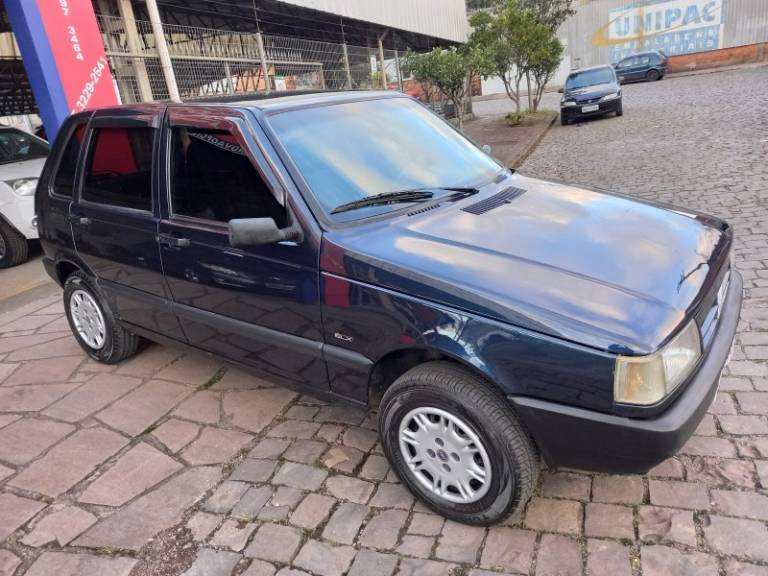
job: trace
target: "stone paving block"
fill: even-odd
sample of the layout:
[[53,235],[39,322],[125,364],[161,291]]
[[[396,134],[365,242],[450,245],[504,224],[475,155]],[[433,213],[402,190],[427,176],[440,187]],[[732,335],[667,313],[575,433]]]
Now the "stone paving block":
[[198,434],[200,429],[199,425],[173,418],[171,418],[152,431],[152,435],[169,449],[169,451],[176,453],[190,443]]
[[701,421],[697,427],[694,432],[695,435],[706,436],[717,436],[717,429],[714,417],[712,414],[705,414]]
[[716,560],[706,554],[695,552],[685,553],[673,548],[661,546],[643,546],[641,552],[642,567],[644,576],[686,576],[695,574],[697,576],[718,576],[718,568]]
[[20,419],[23,416],[12,414],[0,414],[0,429],[1,429]]
[[577,534],[581,533],[582,518],[583,514],[581,504],[575,501],[547,499],[535,497],[529,503],[525,516],[525,525],[535,530],[539,530]]
[[80,384],[46,384],[44,385],[37,385],[5,387],[0,387],[0,412],[37,412],[42,410],[77,388]]
[[768,489],[768,460],[763,460],[761,461],[756,461],[755,464],[757,472],[762,488]]
[[249,390],[267,388],[275,388],[275,385],[252,374],[229,366],[222,378],[211,387],[212,390],[221,391],[244,390]]
[[715,508],[725,515],[742,517],[768,521],[768,496],[753,492],[730,491],[724,490],[714,490],[710,493],[715,504]]
[[433,514],[420,513],[418,512],[413,514],[410,524],[408,528],[408,533],[430,536],[438,535],[442,530],[443,525],[445,521],[443,517]]
[[45,503],[8,493],[0,493],[0,541],[5,540],[8,536],[25,523],[46,506]]
[[403,558],[400,563],[397,576],[445,576],[454,573],[459,567],[455,564],[431,560]]
[[591,488],[591,479],[589,476],[565,472],[551,472],[547,471],[542,473],[540,478],[541,492],[541,496],[548,497],[562,498],[574,500],[589,500]]
[[364,419],[366,415],[365,410],[339,404],[333,404],[322,407],[315,418],[315,421],[325,423],[332,423],[352,425],[359,425]]
[[311,421],[317,413],[320,408],[316,406],[294,405],[287,410],[284,417],[289,420],[306,420]]
[[270,563],[259,560],[253,560],[246,570],[240,576],[272,576],[275,574],[276,568]]
[[0,384],[2,384],[5,379],[12,374],[14,370],[15,370],[23,364],[20,363],[0,363]]
[[119,451],[128,442],[123,436],[100,427],[79,430],[49,450],[46,455],[31,464],[9,482],[12,486],[34,492],[38,492],[54,498],[69,489],[90,474],[96,467]]
[[436,541],[435,537],[430,537],[406,534],[402,536],[400,545],[396,547],[396,552],[400,555],[422,558],[429,558]]
[[639,537],[642,542],[649,544],[681,544],[695,547],[697,543],[696,531],[692,511],[652,506],[641,506],[638,513],[639,531]]
[[649,480],[650,497],[650,501],[653,505],[695,509],[709,509],[709,500],[705,486],[700,484],[675,481],[655,480]]
[[327,472],[323,469],[293,462],[285,462],[278,470],[273,478],[272,483],[278,485],[285,485],[293,488],[310,491],[315,491],[320,487],[327,476]]
[[536,538],[536,532],[496,526],[490,528],[483,548],[480,565],[484,568],[507,571],[513,573],[528,574],[532,562]]
[[101,421],[131,436],[137,436],[146,430],[190,393],[189,389],[182,385],[152,379],[100,412],[95,416]]
[[26,464],[76,429],[70,425],[45,418],[24,418],[0,429],[0,459],[15,465]]
[[232,430],[228,430],[209,426],[203,429],[197,439],[181,452],[181,457],[190,464],[194,466],[201,465],[218,464],[228,461],[242,449],[249,444],[252,438],[249,434]]
[[316,437],[329,443],[333,443],[337,441],[342,432],[343,427],[337,424],[323,423],[316,433]]
[[582,572],[582,563],[580,547],[576,541],[561,535],[544,534],[541,539],[537,556],[536,576],[580,576]]
[[33,547],[39,547],[56,541],[59,546],[63,547],[91,526],[97,521],[97,517],[85,510],[74,506],[66,506],[55,511],[42,518],[29,533],[20,540],[25,545]]
[[238,503],[250,486],[246,483],[242,482],[225,481],[220,485],[208,499],[203,506],[206,510],[216,513],[227,513]]
[[207,383],[221,367],[221,362],[209,356],[201,354],[185,354],[161,370],[156,374],[156,378],[176,382],[195,387]]
[[97,374],[93,379],[49,407],[44,411],[45,415],[69,422],[76,422],[80,421],[106,406],[115,400],[129,392],[141,384],[141,380],[137,378],[117,376],[113,374]]
[[0,549],[0,576],[13,576],[17,567],[22,563],[21,559],[9,550]]
[[400,510],[384,510],[377,513],[374,517],[370,519],[360,535],[359,542],[362,546],[380,549],[393,549],[397,543],[400,531],[403,527],[408,517],[408,513]]
[[597,503],[587,503],[585,513],[585,535],[592,537],[600,537],[634,539],[633,514],[632,509],[626,506]]
[[336,475],[338,476],[332,476],[327,480],[326,485],[327,490],[337,499],[346,500],[359,504],[363,504],[367,503],[374,489],[374,484],[354,478],[346,476]]
[[684,467],[678,458],[670,458],[659,464],[649,471],[648,476],[653,477],[663,477],[677,479],[682,479],[684,476]]
[[204,548],[199,550],[196,558],[191,567],[182,574],[182,576],[230,576],[242,555],[233,552]]
[[326,443],[313,440],[297,440],[284,452],[283,457],[289,460],[306,464],[314,464],[319,457],[323,454],[328,447]]
[[710,413],[718,415],[727,414],[736,414],[737,410],[732,396],[724,391],[719,391],[708,411]]
[[290,517],[291,524],[309,530],[313,530],[328,518],[333,507],[336,503],[336,500],[330,497],[318,494],[309,493],[299,505]]
[[262,389],[233,391],[225,393],[223,400],[224,419],[229,419],[234,426],[255,433],[259,433],[274,420],[297,395],[293,392],[280,387]]
[[632,572],[630,563],[629,548],[617,542],[602,540],[589,539],[587,548],[588,552],[587,570],[590,576],[631,576]]
[[0,354],[7,354],[16,350],[24,349],[31,346],[41,343],[49,342],[61,338],[61,334],[32,334],[34,335],[12,336],[7,336],[7,335],[0,339]]
[[184,353],[180,350],[172,347],[164,346],[157,344],[151,344],[137,355],[120,364],[115,373],[119,375],[126,375],[144,378],[150,377],[162,368],[168,365]]
[[728,458],[732,458],[736,456],[736,451],[732,443],[728,440],[724,438],[692,436],[680,450],[680,453],[698,456],[710,456]]
[[592,490],[592,501],[597,502],[620,504],[638,504],[642,501],[645,490],[642,477],[636,476],[625,476],[615,475],[613,476],[597,476],[593,479]]
[[[748,414],[764,415],[768,414],[768,392],[737,392],[736,397],[743,413]],[[763,364],[763,368],[768,372],[768,365]]]
[[1,481],[15,473],[15,470],[2,465],[0,465],[0,481]]
[[706,486],[729,486],[734,485],[746,488],[754,488],[754,464],[748,460],[744,460],[702,457],[688,457],[685,466],[688,481],[702,484]]
[[274,437],[300,439],[309,439],[313,437],[321,425],[314,422],[309,422],[301,420],[286,420],[268,431],[267,436]]
[[731,415],[729,416],[720,416],[718,419],[721,427],[724,433],[734,435],[760,435],[768,434],[768,422],[764,416],[742,415]]
[[364,457],[364,453],[354,448],[346,446],[333,445],[328,451],[323,458],[323,465],[335,471],[351,474],[356,470]]
[[34,384],[62,383],[66,381],[83,361],[82,355],[72,356],[73,357],[38,360],[34,360],[26,362],[16,370],[3,382],[3,386],[14,386]]
[[709,523],[704,526],[705,537],[711,548],[718,553],[736,556],[748,560],[754,560],[768,563],[768,548],[765,544],[768,540],[768,530],[764,523],[755,520],[731,518],[711,514],[708,518]]
[[199,511],[194,513],[187,523],[187,527],[192,533],[193,540],[198,541],[202,541],[206,539],[221,522],[224,516],[220,515]]
[[485,536],[485,529],[481,527],[471,526],[460,524],[449,520],[444,523],[442,532],[439,538],[435,556],[440,559],[455,562],[468,563],[472,564],[477,560],[479,550]]
[[727,559],[724,563],[725,572],[726,576],[768,576],[768,567],[744,563],[731,559]]
[[359,477],[367,480],[380,481],[385,479],[390,469],[389,465],[385,457],[380,455],[372,454],[367,457],[359,474]]
[[37,559],[26,573],[27,576],[128,576],[137,561],[131,558],[94,556],[80,553],[45,552]]
[[247,458],[264,459],[275,459],[279,458],[292,442],[288,439],[268,438],[263,438],[249,453]]
[[229,480],[243,481],[256,483],[261,482],[266,482],[272,475],[276,468],[278,462],[275,460],[269,460],[251,459],[249,458],[242,461],[233,472],[230,476]]
[[375,431],[353,426],[347,429],[343,435],[342,440],[345,445],[355,448],[363,452],[367,452],[371,450],[378,440],[378,435]]
[[368,507],[362,505],[351,503],[342,503],[335,511],[326,525],[322,534],[323,538],[342,544],[352,544],[361,526],[369,511]]
[[370,500],[369,504],[371,507],[386,508],[410,509],[414,502],[414,496],[401,484],[395,484],[383,483],[378,485],[376,492]]
[[116,507],[122,505],[178,471],[183,466],[158,450],[141,441],[127,452],[107,471],[88,486],[79,499],[80,502]]
[[173,416],[205,424],[217,424],[220,420],[220,394],[207,390],[197,392],[186,400],[177,408],[172,412]]
[[218,547],[228,548],[237,552],[242,551],[251,535],[256,530],[256,524],[250,523],[243,523],[234,519],[227,519],[216,532],[211,540],[211,545]]
[[391,554],[387,554],[365,549],[361,549],[356,556],[349,572],[348,576],[392,576],[396,566],[398,558]]
[[[82,350],[71,333],[47,342],[19,349],[9,354],[6,360],[12,362],[27,360],[52,359],[58,360],[64,357],[74,357],[79,358],[82,362]],[[60,375],[64,371],[60,371]]]
[[293,562],[295,566],[302,568],[320,576],[341,576],[346,573],[356,553],[355,549],[349,546],[335,546],[311,539],[306,541]]
[[126,507],[102,520],[75,541],[75,545],[93,548],[98,548],[106,546],[121,549],[138,550],[153,536],[160,531],[178,522],[183,512],[213,486],[219,477],[219,471],[211,467],[188,469],[157,488],[134,501]]
[[251,543],[245,551],[246,556],[268,561],[286,563],[290,562],[298,549],[302,538],[300,530],[291,527],[269,523],[264,523],[258,530]]
[[251,520],[257,517],[259,513],[272,496],[272,490],[267,486],[249,488],[247,491],[232,509],[232,516],[239,519]]

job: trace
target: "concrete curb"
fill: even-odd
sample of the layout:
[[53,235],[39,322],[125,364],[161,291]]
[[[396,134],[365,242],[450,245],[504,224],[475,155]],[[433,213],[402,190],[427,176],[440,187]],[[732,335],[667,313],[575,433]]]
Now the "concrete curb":
[[558,118],[558,114],[555,114],[545,128],[534,140],[529,143],[520,155],[516,158],[511,167],[517,170],[533,152],[549,131]]

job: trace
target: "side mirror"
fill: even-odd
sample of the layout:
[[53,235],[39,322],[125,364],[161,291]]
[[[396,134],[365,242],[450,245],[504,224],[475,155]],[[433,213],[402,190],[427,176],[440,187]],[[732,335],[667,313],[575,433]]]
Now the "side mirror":
[[301,230],[296,224],[285,228],[279,228],[273,218],[247,218],[230,220],[228,224],[229,230],[229,244],[234,247],[245,247],[270,244],[288,240],[293,241],[301,241],[303,236]]
[[564,88],[562,87],[558,89],[558,93],[563,94],[564,92]]

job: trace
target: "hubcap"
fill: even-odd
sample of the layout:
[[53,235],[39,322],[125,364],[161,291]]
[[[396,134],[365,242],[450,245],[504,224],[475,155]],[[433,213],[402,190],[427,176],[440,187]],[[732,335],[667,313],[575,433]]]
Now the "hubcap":
[[78,334],[92,349],[97,350],[101,349],[104,345],[105,341],[105,325],[101,310],[93,297],[87,292],[83,290],[75,290],[70,297],[70,308],[72,319]]
[[479,500],[489,491],[491,479],[491,468],[489,456],[479,437],[468,424],[456,416],[442,409],[431,407],[422,407],[411,410],[401,421],[398,434],[401,453],[414,476],[427,490],[447,501],[467,504]]

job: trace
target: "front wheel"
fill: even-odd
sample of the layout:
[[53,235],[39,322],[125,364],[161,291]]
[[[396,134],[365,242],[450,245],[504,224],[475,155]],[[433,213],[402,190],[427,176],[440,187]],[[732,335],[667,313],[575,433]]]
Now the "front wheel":
[[623,115],[623,103],[621,102],[619,102],[619,104],[616,110],[616,116],[619,117]]
[[524,506],[535,487],[539,471],[539,457],[533,442],[505,399],[478,376],[450,362],[431,362],[412,369],[399,378],[387,391],[382,399],[379,420],[379,430],[385,453],[403,483],[430,508],[449,519],[468,524],[487,525],[501,520]]
[[24,262],[28,259],[28,241],[14,229],[0,218],[0,268],[6,268],[18,265]]
[[568,125],[569,121],[565,113],[563,112],[562,111],[560,117],[561,125],[565,126]]
[[140,341],[139,337],[122,327],[117,321],[101,293],[85,274],[75,271],[65,281],[63,294],[65,311],[72,332],[80,346],[93,359],[106,364],[114,364],[133,356],[137,351]]

